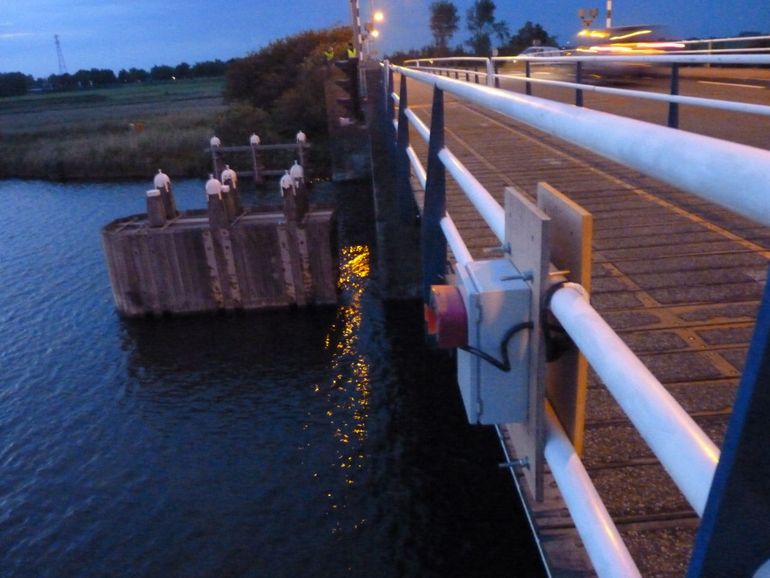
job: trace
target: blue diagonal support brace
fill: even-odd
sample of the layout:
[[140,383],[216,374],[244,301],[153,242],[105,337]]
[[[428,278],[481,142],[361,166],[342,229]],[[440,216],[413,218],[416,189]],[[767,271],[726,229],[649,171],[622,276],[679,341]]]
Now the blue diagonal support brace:
[[400,80],[398,125],[396,151],[396,176],[399,212],[400,219],[404,224],[416,218],[416,208],[410,179],[411,171],[411,166],[407,151],[410,144],[409,133],[409,120],[405,113],[408,107],[408,101],[407,78],[403,74]]
[[446,170],[438,155],[444,147],[444,119],[443,90],[434,87],[427,169],[427,175],[422,220],[421,241],[423,270],[423,297],[426,303],[430,300],[430,285],[444,283],[446,270],[447,244],[439,223],[446,213]]
[[770,284],[766,284],[763,297],[747,359],[706,506],[697,536],[688,574],[688,578],[753,576],[758,567],[770,558],[770,493],[767,488],[770,478],[770,443],[768,443],[770,419]]

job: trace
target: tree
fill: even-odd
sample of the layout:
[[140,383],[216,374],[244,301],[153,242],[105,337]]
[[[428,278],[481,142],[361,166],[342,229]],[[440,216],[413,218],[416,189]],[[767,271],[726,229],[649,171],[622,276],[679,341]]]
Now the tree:
[[[308,31],[274,41],[260,50],[230,63],[225,79],[225,96],[233,113],[227,119],[233,135],[244,141],[253,130],[265,140],[265,134],[289,143],[300,129],[314,142],[313,165],[322,167],[328,160],[328,122],[325,107],[324,85],[337,70],[328,66],[324,51],[332,47],[336,55],[342,56],[351,37],[350,26],[342,26],[323,30]],[[239,122],[242,117],[249,122]]]
[[156,66],[151,67],[150,73],[150,77],[154,80],[171,80],[174,75],[174,70],[171,66],[165,65]]
[[193,65],[191,69],[192,74],[194,78],[213,77],[220,77],[225,75],[229,64],[217,59],[216,60],[199,62]]
[[535,45],[558,46],[556,37],[550,36],[540,24],[534,23],[527,21],[523,27],[514,35],[511,36],[509,42],[505,45],[501,47],[501,53],[506,54],[515,55],[520,53],[528,47]]
[[0,73],[0,97],[22,95],[26,94],[29,82],[29,78],[20,72],[14,72],[10,73]]
[[459,19],[456,6],[450,1],[445,0],[441,0],[430,3],[430,10],[431,14],[430,21],[430,28],[435,41],[439,54],[443,54],[447,52],[447,48],[448,42],[458,29]]
[[[316,67],[323,67],[323,50],[329,46],[335,47],[335,54],[342,55],[344,48],[351,38],[350,27],[343,26],[326,30],[302,32],[298,34],[273,41],[264,48],[241,59],[237,59],[228,67],[225,85],[225,96],[229,101],[240,100],[247,100],[255,106],[271,112],[280,96],[285,92],[297,86],[313,76],[311,71]],[[308,83],[309,97],[324,102],[323,83],[317,85],[314,80]]]
[[184,79],[192,77],[192,70],[190,64],[183,62],[179,64],[174,68],[174,74],[177,79]]
[[509,36],[508,24],[503,21],[497,21],[494,14],[496,7],[495,3],[491,0],[476,0],[471,8],[468,9],[466,16],[468,29],[471,34],[471,38],[467,42],[475,54],[484,56],[488,56],[491,52],[491,35],[496,36],[501,44],[505,43]]

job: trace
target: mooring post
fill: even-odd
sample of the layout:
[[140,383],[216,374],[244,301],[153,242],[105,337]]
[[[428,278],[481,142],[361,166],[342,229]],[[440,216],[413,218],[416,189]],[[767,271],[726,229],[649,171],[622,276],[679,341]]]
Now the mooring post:
[[307,136],[301,129],[296,135],[297,153],[299,160],[299,164],[303,167],[307,167],[307,154],[306,152]]
[[214,175],[220,175],[224,167],[224,160],[222,159],[221,142],[219,138],[214,135],[210,140],[210,150],[212,157],[212,169]]
[[283,211],[287,222],[296,222],[298,217],[297,212],[296,193],[293,180],[287,170],[280,180],[279,186],[280,185],[283,202]]
[[230,210],[230,216],[232,220],[243,212],[239,197],[237,172],[231,169],[229,165],[225,165],[225,169],[222,171],[220,181],[224,187],[228,187],[228,207]]
[[146,192],[147,212],[148,221],[151,227],[163,227],[166,223],[166,212],[161,194],[161,192],[157,189],[151,189]]
[[293,183],[295,196],[295,200],[297,215],[297,219],[300,223],[302,221],[309,208],[309,203],[306,184],[304,177],[304,170],[301,164],[300,164],[295,160],[294,165],[290,168],[289,173]]
[[228,223],[232,223],[237,215],[237,208],[233,189],[226,185],[222,185],[221,190],[221,196],[225,212],[226,219]]
[[263,184],[264,180],[262,175],[260,166],[261,164],[261,160],[258,149],[260,142],[260,137],[254,132],[250,137],[250,143],[252,162],[254,177],[254,183],[258,186]]
[[219,180],[210,175],[205,187],[207,198],[207,207],[209,224],[212,229],[228,227],[229,222],[228,213],[225,202],[223,192],[223,186]]
[[443,90],[434,86],[426,182],[421,231],[423,300],[427,304],[430,299],[431,285],[445,283],[447,252],[447,243],[439,223],[446,213],[446,170],[438,155],[444,147],[444,121]]
[[177,218],[178,214],[171,186],[171,180],[160,168],[154,178],[154,186],[160,193],[165,211],[165,215],[167,219],[172,219]]

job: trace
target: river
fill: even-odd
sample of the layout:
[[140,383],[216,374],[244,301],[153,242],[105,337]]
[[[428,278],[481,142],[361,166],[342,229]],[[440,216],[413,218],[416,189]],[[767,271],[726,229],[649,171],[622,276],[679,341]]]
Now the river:
[[[497,466],[502,457],[493,429],[466,425],[449,357],[423,347],[420,306],[383,302],[373,267],[371,207],[360,188],[319,186],[318,192],[341,203],[341,302],[336,308],[153,320],[124,321],[115,312],[99,239],[99,229],[114,218],[144,211],[144,183],[72,184],[0,180],[0,304],[0,577],[365,577],[542,576],[542,572],[509,474]],[[186,181],[174,184],[179,208],[200,208],[204,205],[203,182]],[[253,192],[244,201],[257,201]]]

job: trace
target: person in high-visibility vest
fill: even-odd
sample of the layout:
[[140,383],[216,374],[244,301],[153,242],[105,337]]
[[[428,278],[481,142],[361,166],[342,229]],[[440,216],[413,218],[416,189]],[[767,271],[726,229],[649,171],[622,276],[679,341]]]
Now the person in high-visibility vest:
[[349,42],[347,46],[347,56],[348,68],[347,73],[350,79],[350,87],[349,92],[352,102],[352,116],[357,120],[361,120],[361,114],[359,98],[358,82],[359,84],[358,69],[359,60],[358,57],[357,52],[352,42]]
[[330,62],[334,59],[334,47],[330,46],[324,51],[324,55],[326,59],[327,63]]

